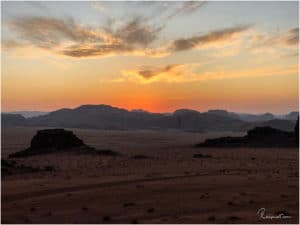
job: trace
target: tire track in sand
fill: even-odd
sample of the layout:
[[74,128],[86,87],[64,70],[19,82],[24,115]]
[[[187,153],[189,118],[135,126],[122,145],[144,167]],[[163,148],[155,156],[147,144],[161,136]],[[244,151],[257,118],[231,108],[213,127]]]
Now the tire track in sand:
[[85,191],[87,190],[103,188],[108,187],[120,186],[132,184],[137,183],[143,183],[159,181],[165,181],[170,180],[183,179],[197,177],[209,175],[208,173],[203,173],[203,174],[181,175],[165,177],[145,178],[131,180],[127,180],[111,182],[90,184],[88,185],[83,185],[67,187],[56,188],[52,189],[36,191],[23,193],[20,193],[12,195],[5,195],[4,193],[3,200],[7,203],[20,200],[24,200],[30,198],[35,198],[42,197],[59,194],[63,194],[69,192]]

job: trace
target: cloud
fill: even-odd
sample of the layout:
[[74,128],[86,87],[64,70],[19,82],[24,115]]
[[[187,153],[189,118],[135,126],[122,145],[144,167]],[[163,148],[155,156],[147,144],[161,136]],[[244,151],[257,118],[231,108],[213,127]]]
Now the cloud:
[[[75,57],[109,56],[118,54],[131,55],[142,55],[154,57],[161,56],[169,54],[166,50],[165,46],[159,47],[149,46],[159,38],[159,34],[164,28],[169,19],[177,15],[183,15],[193,13],[205,3],[202,1],[189,1],[185,2],[174,2],[170,3],[166,2],[134,2],[130,3],[131,9],[135,9],[135,6],[146,6],[161,15],[167,16],[167,18],[159,19],[159,25],[150,24],[160,17],[159,15],[153,16],[147,18],[147,14],[140,16],[136,16],[127,20],[113,18],[109,12],[110,7],[114,7],[114,4],[101,2],[92,2],[91,6],[106,16],[108,23],[106,27],[91,27],[82,25],[77,23],[72,19],[61,19],[37,16],[33,17],[17,17],[12,19],[9,23],[11,30],[17,34],[18,38],[13,45],[12,40],[8,40],[5,50],[9,49],[29,46],[41,48],[56,53],[68,56]],[[43,6],[38,4],[31,4],[34,6]]]
[[[160,23],[166,23],[171,19],[177,16],[192,15],[190,14],[194,13],[204,5],[208,2],[204,1],[184,1],[180,2],[156,1],[130,1],[132,2],[127,2],[123,5],[120,3],[118,3],[130,13],[135,16],[137,15],[141,15],[141,11],[144,18],[152,19],[159,18],[164,18],[164,20],[160,20]],[[112,17],[108,12],[112,13],[116,5],[110,2],[95,2],[91,2],[91,6],[102,14],[106,15],[108,17]],[[143,10],[147,7],[147,11]]]
[[108,36],[101,31],[93,29],[88,27],[84,27],[77,24],[71,19],[67,20],[63,20],[51,18],[43,17],[29,17],[27,18],[17,18],[10,22],[9,26],[16,31],[19,36],[21,40],[28,42],[33,45],[43,48],[51,48],[56,47],[66,41],[70,41],[79,43],[94,42],[102,42],[107,41]]
[[188,50],[191,49],[203,46],[207,44],[214,43],[231,39],[233,36],[241,33],[247,30],[252,26],[248,25],[243,25],[245,26],[240,26],[214,31],[207,34],[196,36],[190,38],[184,39],[178,39],[174,41],[173,42],[169,48],[171,52]]
[[298,74],[298,66],[283,66],[281,65],[269,67],[258,67],[250,68],[243,70],[231,71],[217,70],[197,72],[201,64],[171,64],[162,67],[140,66],[138,69],[126,70],[121,71],[121,76],[117,79],[113,80],[113,82],[127,82],[127,81],[139,83],[144,84],[156,82],[182,83],[191,82],[200,82],[214,80],[218,80],[237,79],[251,77],[251,78],[258,77],[271,76],[294,75]]
[[118,82],[129,81],[141,83],[150,83],[159,81],[168,82],[180,82],[184,80],[186,80],[187,76],[194,76],[193,70],[198,66],[200,65],[198,64],[171,64],[164,66],[160,67],[146,66],[141,66],[137,69],[125,70],[121,71],[121,77],[113,81]]
[[132,47],[120,44],[107,44],[83,45],[77,44],[79,45],[74,45],[67,47],[61,51],[61,54],[68,56],[75,57],[81,57],[102,56],[109,56],[119,54],[123,54],[128,53],[132,51]]
[[[140,17],[134,18],[117,27],[91,27],[82,25],[77,23],[71,19],[64,20],[45,17],[27,17],[23,18],[16,18],[8,24],[17,34],[19,41],[6,40],[5,49],[23,47],[27,45],[44,49],[57,54],[78,58],[91,57],[102,57],[116,55],[133,55],[153,57],[160,57],[172,54],[173,52],[188,50],[196,48],[200,48],[209,44],[230,40],[234,36],[248,30],[251,26],[240,26],[219,30],[185,39],[178,39],[166,44],[159,46],[154,46],[155,41],[159,39],[159,35],[163,28],[162,26],[157,26],[148,24],[146,19]],[[191,10],[195,8],[194,4],[188,3],[192,5],[187,9]]]
[[272,35],[260,34],[255,43],[257,48],[263,48],[263,47],[267,48],[282,47],[293,47],[298,45],[299,39],[299,28],[293,28],[289,30],[279,33]]
[[74,57],[102,56],[118,54],[125,54],[141,55],[155,54],[150,50],[144,49],[150,44],[158,38],[158,35],[162,28],[148,25],[140,18],[136,18],[128,21],[116,29],[100,28],[94,28],[76,24],[72,19],[66,20],[56,19],[44,17],[28,17],[26,18],[17,18],[10,22],[9,25],[17,34],[19,38],[20,42],[9,40],[6,41],[7,48],[14,48],[22,46],[29,45],[49,50],[56,53]]
[[[117,55],[128,55],[154,57],[164,57],[178,52],[192,50],[192,49],[215,48],[228,45],[219,56],[233,55],[240,52],[241,46],[237,49],[232,49],[232,44],[244,40],[243,48],[252,52],[263,47],[283,46],[289,48],[295,46],[298,42],[299,37],[298,33],[299,29],[295,28],[277,36],[271,37],[265,34],[261,34],[253,30],[251,25],[243,25],[212,31],[207,33],[186,38],[180,38],[158,45],[160,38],[160,34],[164,27],[150,24],[147,19],[139,17],[133,18],[117,26],[105,27],[92,27],[77,23],[71,19],[57,19],[46,17],[26,17],[22,18],[16,18],[9,22],[9,26],[17,35],[15,39],[3,41],[3,49],[8,50],[14,48],[18,48],[33,47],[40,48],[49,52],[65,56],[77,58],[98,57],[105,57]],[[201,6],[190,4],[187,10],[191,10]],[[248,37],[244,36],[246,33]]]
[[116,41],[109,43],[107,42],[103,44],[94,43],[86,44],[76,44],[68,47],[61,52],[65,55],[75,57],[102,56],[106,56],[119,54],[126,55],[159,55],[159,51],[152,51],[146,47],[159,38],[158,35],[162,28],[148,25],[143,22],[145,21],[141,18],[135,18],[125,23],[119,27],[115,30],[107,28],[104,29],[106,34],[110,36],[110,39],[114,39]]
[[285,38],[285,43],[288,45],[298,45],[299,39],[299,28],[296,28],[289,30]]
[[2,40],[2,41],[1,45],[3,49],[7,49],[16,48],[22,47],[22,44],[14,40]]
[[164,76],[166,73],[169,77],[170,75],[175,76],[180,76],[181,74],[181,70],[178,69],[183,66],[179,64],[171,64],[164,67],[159,68],[147,66],[141,66],[138,70],[134,71],[136,70],[123,71],[123,74],[128,75],[132,74],[138,76],[139,76],[146,80],[150,80],[154,78],[160,76]]
[[172,13],[168,16],[168,19],[174,18],[176,16],[184,15],[188,15],[195,12],[200,8],[207,2],[203,1],[183,1]]
[[117,37],[127,44],[131,44],[135,45],[135,44],[143,46],[147,46],[148,45],[158,38],[158,34],[162,29],[162,27],[157,27],[146,24],[142,18],[138,17],[138,18],[133,19],[126,23],[115,32],[112,32],[115,37]]

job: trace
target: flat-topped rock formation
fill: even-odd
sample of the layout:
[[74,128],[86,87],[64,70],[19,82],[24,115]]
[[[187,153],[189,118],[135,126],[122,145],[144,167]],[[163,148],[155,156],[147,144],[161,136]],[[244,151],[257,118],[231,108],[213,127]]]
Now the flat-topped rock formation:
[[299,119],[298,119],[295,127],[294,132],[288,132],[276,129],[269,127],[257,127],[253,129],[248,131],[246,136],[242,137],[224,137],[213,139],[208,139],[204,142],[196,145],[196,147],[268,147],[266,148],[273,147],[299,147]]
[[49,153],[60,152],[71,151],[81,153],[91,153],[107,155],[118,155],[110,150],[105,150],[99,151],[87,145],[80,139],[71,131],[69,131],[62,129],[47,129],[45,130],[39,130],[36,134],[31,141],[31,144],[29,148],[19,152],[14,153],[9,155],[9,157],[25,157],[29,156]]
[[72,131],[68,131],[63,129],[48,129],[44,130],[39,130],[35,136],[33,138],[31,142],[31,147],[32,149],[45,148],[52,148],[61,149],[75,147],[83,146],[84,145],[83,141],[74,135]]

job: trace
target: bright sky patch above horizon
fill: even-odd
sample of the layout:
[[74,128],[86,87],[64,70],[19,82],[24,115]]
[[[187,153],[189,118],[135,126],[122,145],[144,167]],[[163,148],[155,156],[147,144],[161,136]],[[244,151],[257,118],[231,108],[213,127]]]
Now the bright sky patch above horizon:
[[180,108],[188,108],[203,111],[210,109],[224,109],[237,112],[260,113],[264,112],[283,113],[298,110],[298,45],[299,39],[298,16],[298,2],[256,2],[201,2],[43,2],[2,2],[2,111],[33,110],[48,111],[66,107],[71,108],[84,104],[106,104],[129,109],[142,109],[154,112],[170,112]]

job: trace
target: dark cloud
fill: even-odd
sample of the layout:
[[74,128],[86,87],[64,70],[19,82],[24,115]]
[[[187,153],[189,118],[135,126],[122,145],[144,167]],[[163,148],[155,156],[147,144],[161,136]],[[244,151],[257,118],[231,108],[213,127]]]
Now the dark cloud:
[[145,67],[140,68],[136,73],[137,74],[145,79],[150,79],[163,73],[169,72],[176,68],[180,66],[179,64],[172,64],[161,68],[157,68]]
[[98,56],[102,56],[118,54],[122,54],[131,52],[134,49],[131,47],[126,45],[116,44],[104,44],[102,45],[94,45],[90,46],[74,45],[67,48],[61,51],[61,54],[68,56],[75,57],[83,57]]
[[211,32],[207,34],[202,35],[189,38],[185,39],[178,39],[174,41],[173,42],[170,48],[172,52],[176,51],[180,51],[187,50],[203,45],[214,42],[226,40],[230,38],[234,35],[243,32],[247,30],[252,26],[248,25],[245,25],[243,26],[239,26],[220,30]]
[[158,35],[162,28],[159,28],[145,24],[143,18],[135,18],[122,25],[122,26],[115,30],[108,28],[103,28],[112,39],[117,40],[116,43],[94,44],[88,46],[77,44],[79,45],[74,45],[62,51],[63,54],[74,57],[101,56],[116,54],[127,54],[131,52],[137,51],[141,51],[140,48],[146,47],[158,38]]
[[285,40],[285,43],[288,45],[297,45],[299,41],[299,28],[295,28],[290,30],[289,29],[287,36]]
[[21,39],[28,41],[32,44],[42,48],[50,48],[55,47],[62,43],[64,40],[82,43],[93,42],[103,42],[103,37],[95,32],[94,29],[77,25],[72,19],[66,20],[61,20],[52,18],[42,17],[28,17],[26,18],[17,18],[13,20],[10,24],[13,29],[18,33]]
[[[18,35],[21,41],[26,42],[31,45],[46,49],[53,50],[57,48],[64,48],[58,52],[73,57],[83,57],[99,55],[100,56],[108,54],[127,52],[137,50],[140,48],[145,47],[157,39],[158,35],[162,28],[149,25],[145,23],[143,19],[137,18],[130,20],[114,30],[110,28],[95,28],[79,25],[72,20],[64,20],[42,17],[29,17],[25,18],[17,18],[11,21],[10,25]],[[17,43],[13,44],[6,43],[7,46],[16,47]],[[60,46],[66,43],[70,43],[69,46]]]
[[[136,52],[149,56],[166,55],[170,54],[173,52],[188,50],[210,43],[227,40],[231,38],[235,34],[243,32],[250,28],[250,26],[239,26],[232,28],[225,29],[194,37],[186,39],[178,39],[172,42],[170,46],[166,46],[160,49],[153,48],[146,52],[144,48],[139,48],[139,46],[145,46],[154,41],[157,37],[159,31],[152,28],[143,28],[138,20],[136,20],[127,24],[124,27],[111,34],[115,37],[120,39],[122,43],[110,45],[106,44],[102,45],[95,45],[87,47],[83,47],[79,45],[75,45],[63,51],[62,53],[69,56],[76,57],[98,56],[102,56],[114,54],[128,54]],[[164,72],[161,71],[145,69],[140,71],[141,76],[148,77],[152,77],[152,73]],[[172,69],[167,67],[164,69]]]
[[203,1],[183,1],[168,17],[170,19],[176,16],[184,15],[188,15],[195,12],[200,8],[207,2]]
[[162,29],[162,27],[157,27],[146,24],[142,18],[138,17],[138,18],[133,19],[126,23],[114,33],[114,35],[126,43],[135,45],[135,44],[143,46],[147,46],[148,45],[158,38],[158,34]]
[[[216,31],[206,34],[185,39],[178,39],[171,42],[171,44],[156,48],[152,44],[158,39],[163,27],[161,26],[150,25],[147,20],[140,17],[129,20],[116,28],[112,27],[99,27],[97,28],[85,26],[78,24],[72,19],[64,20],[45,17],[28,17],[24,18],[15,18],[10,24],[19,37],[23,45],[27,44],[48,50],[59,54],[74,57],[102,56],[120,54],[130,54],[152,56],[158,56],[171,54],[173,52],[187,50],[198,47],[205,44],[230,39],[233,35],[247,30],[250,26],[239,26]],[[190,2],[184,7],[188,7],[184,10],[194,10],[200,5]],[[18,42],[4,44],[8,47],[18,47]],[[145,75],[150,74],[146,70]]]

